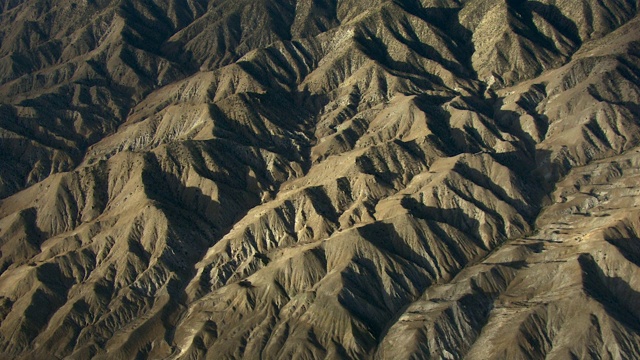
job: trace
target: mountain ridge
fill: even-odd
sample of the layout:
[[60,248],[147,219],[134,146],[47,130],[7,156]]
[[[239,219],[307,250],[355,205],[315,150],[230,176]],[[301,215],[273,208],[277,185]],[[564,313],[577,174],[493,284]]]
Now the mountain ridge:
[[161,2],[91,1],[60,5],[25,0],[0,5],[0,127],[2,167],[0,174],[0,341],[4,356],[15,358],[415,358],[542,358],[591,357],[612,358],[640,356],[640,335],[633,319],[640,319],[633,305],[639,299],[634,177],[639,139],[640,74],[637,2],[583,2],[581,7],[570,1],[380,1],[373,5],[357,1],[165,1]]

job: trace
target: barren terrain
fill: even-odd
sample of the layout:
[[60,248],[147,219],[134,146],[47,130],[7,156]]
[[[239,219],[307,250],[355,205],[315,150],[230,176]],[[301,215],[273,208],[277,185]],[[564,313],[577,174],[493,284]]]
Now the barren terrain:
[[0,0],[0,358],[27,359],[425,359],[640,359],[640,21],[638,0],[375,0],[80,0],[76,1]]

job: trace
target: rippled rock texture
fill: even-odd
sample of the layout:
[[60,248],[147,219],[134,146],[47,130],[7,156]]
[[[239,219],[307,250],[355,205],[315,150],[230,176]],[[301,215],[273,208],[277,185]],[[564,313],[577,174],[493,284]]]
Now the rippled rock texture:
[[209,0],[87,0],[75,1],[13,0],[0,3],[0,357],[20,359],[217,359],[221,358],[344,359],[622,359],[640,358],[640,21],[638,1],[510,0]]

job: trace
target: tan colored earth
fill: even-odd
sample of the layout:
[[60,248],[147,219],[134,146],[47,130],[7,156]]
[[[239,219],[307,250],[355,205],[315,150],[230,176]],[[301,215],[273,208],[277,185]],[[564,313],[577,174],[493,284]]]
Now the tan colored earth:
[[636,0],[375,0],[72,0],[0,0],[0,359],[640,359],[640,2]]

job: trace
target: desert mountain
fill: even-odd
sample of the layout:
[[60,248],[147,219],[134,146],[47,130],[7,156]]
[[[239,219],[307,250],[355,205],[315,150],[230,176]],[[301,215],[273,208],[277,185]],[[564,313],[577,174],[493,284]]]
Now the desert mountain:
[[0,357],[16,359],[291,359],[623,359],[640,358],[640,19],[637,0],[375,0],[145,0],[2,0],[0,8]]

